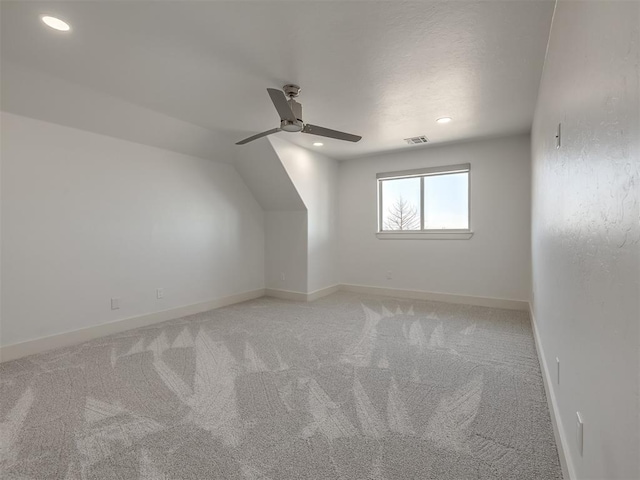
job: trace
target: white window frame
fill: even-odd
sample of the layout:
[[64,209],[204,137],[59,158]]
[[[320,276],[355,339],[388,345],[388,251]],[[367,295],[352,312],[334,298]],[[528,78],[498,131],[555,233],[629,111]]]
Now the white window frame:
[[[377,187],[378,223],[376,236],[380,239],[430,239],[451,240],[470,239],[473,235],[471,228],[471,164],[461,164],[391,172],[380,173],[376,174]],[[469,228],[465,229],[422,229],[424,225],[424,178],[430,176],[451,174],[455,173],[468,173],[468,212]],[[420,230],[403,231],[399,230],[383,230],[382,188],[383,182],[387,180],[420,177]]]

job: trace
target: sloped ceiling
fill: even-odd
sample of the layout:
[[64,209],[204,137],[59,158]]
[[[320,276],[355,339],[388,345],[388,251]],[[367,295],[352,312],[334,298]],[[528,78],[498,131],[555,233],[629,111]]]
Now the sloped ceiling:
[[273,147],[265,137],[246,145],[243,149],[238,149],[235,162],[236,168],[258,202],[265,211],[307,211],[306,207],[294,184]]
[[202,158],[231,163],[234,158],[233,142],[222,133],[218,132],[183,121],[176,118],[53,76],[19,66],[9,61],[2,61],[0,96],[2,110],[17,114],[88,131]]
[[[291,82],[301,84],[305,121],[358,134],[365,138],[357,144],[324,139],[323,153],[342,159],[406,147],[402,138],[425,134],[433,144],[530,130],[554,3],[550,0],[476,1],[407,2],[401,1],[193,2],[113,2],[109,1],[57,2],[1,2],[1,51],[3,66],[6,61],[56,77],[205,129],[228,134],[230,144],[248,135],[277,126],[278,119],[264,88]],[[43,26],[38,17],[45,12],[61,17],[72,25],[71,33],[58,33]],[[316,138],[310,135],[279,133],[284,138],[307,148]],[[118,113],[105,111],[104,123],[120,121]],[[446,125],[435,124],[436,118],[450,115],[455,121]],[[3,88],[3,97],[14,93]]]

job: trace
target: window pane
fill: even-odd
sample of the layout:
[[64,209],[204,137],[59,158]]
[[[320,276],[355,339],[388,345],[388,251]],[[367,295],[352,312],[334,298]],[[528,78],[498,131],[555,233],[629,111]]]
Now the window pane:
[[469,229],[468,194],[468,172],[462,173],[424,176],[424,205],[425,213],[424,217],[425,229]]
[[401,179],[386,180],[382,181],[382,230],[420,230],[420,178],[405,178]]

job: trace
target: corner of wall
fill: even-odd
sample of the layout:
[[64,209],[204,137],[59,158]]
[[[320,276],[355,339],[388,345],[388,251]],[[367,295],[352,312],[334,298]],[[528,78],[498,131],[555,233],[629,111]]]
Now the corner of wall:
[[333,286],[339,282],[337,257],[338,227],[338,162],[334,159],[273,136],[269,140],[308,211],[307,259],[308,263],[307,292],[312,292]]

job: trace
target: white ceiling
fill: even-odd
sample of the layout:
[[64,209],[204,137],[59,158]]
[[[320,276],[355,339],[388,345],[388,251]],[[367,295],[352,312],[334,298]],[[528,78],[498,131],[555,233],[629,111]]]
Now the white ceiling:
[[[58,2],[2,2],[1,35],[2,58],[208,129],[224,131],[234,140],[278,126],[278,118],[265,89],[289,83],[299,83],[306,122],[364,136],[358,144],[324,139],[323,153],[341,159],[408,147],[402,142],[405,137],[426,135],[433,144],[530,130],[553,9],[554,0],[472,1],[441,2],[313,1],[282,2],[262,1],[197,2],[105,1]],[[44,28],[38,17],[45,12],[67,20],[73,28],[68,34]],[[317,138],[310,135],[281,133],[277,134],[307,148]],[[453,116],[454,122],[442,126],[434,122],[440,116]]]

